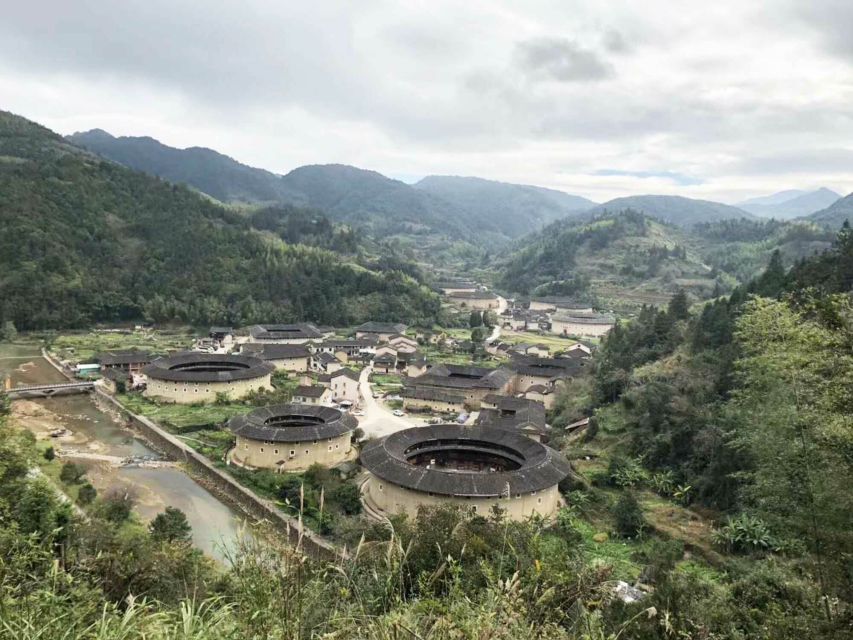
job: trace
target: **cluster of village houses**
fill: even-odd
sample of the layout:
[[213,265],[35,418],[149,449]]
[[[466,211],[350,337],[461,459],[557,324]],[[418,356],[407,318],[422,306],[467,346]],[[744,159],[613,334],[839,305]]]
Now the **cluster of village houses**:
[[[423,354],[426,345],[447,345],[450,337],[425,331],[410,332],[405,324],[373,321],[357,326],[352,337],[340,338],[332,328],[309,323],[255,325],[238,334],[231,327],[211,327],[208,337],[198,340],[192,351],[159,358],[137,351],[104,353],[99,358],[104,384],[116,391],[119,385],[143,388],[146,395],[170,402],[189,403],[212,401],[224,394],[234,400],[271,385],[273,372],[282,371],[299,380],[290,405],[261,407],[228,423],[238,441],[229,456],[231,462],[252,468],[300,471],[317,462],[331,466],[350,459],[354,451],[349,443],[360,412],[348,413],[362,402],[359,371],[366,365],[379,374],[397,374],[402,385],[394,397],[407,412],[444,416],[431,423],[458,421],[476,432],[475,453],[462,460],[457,450],[423,462],[409,462],[404,453],[371,449],[371,503],[381,511],[411,509],[413,504],[439,499],[408,485],[405,472],[383,478],[383,469],[422,463],[428,471],[446,464],[464,469],[501,467],[500,448],[510,446],[507,433],[525,437],[511,445],[522,450],[531,440],[539,447],[550,438],[545,413],[554,406],[560,388],[586,373],[592,349],[578,341],[553,354],[547,344],[501,342],[494,333],[484,348],[502,361],[496,368],[429,361]],[[517,331],[598,337],[614,326],[613,318],[564,298],[534,298],[525,306],[508,303],[480,287],[465,282],[444,287],[448,301],[463,310],[499,311],[499,325]],[[475,474],[472,482],[478,485],[478,495],[458,494],[457,487],[444,487],[444,499],[498,501],[515,516],[552,513],[559,498],[555,483],[566,472],[555,453],[546,447],[534,455],[546,457],[553,477],[541,487],[528,486],[526,469],[515,470],[513,497],[486,488],[489,482]],[[400,435],[401,443],[409,440],[414,448],[427,431],[420,435]],[[586,419],[569,426],[568,431],[581,430],[588,423]]]

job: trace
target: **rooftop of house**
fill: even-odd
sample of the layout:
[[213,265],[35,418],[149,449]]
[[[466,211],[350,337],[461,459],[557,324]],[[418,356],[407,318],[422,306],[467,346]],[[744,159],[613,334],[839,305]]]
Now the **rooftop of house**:
[[294,391],[294,397],[309,397],[318,398],[328,391],[328,388],[320,385],[299,385]]
[[230,335],[234,333],[233,327],[214,326],[210,328],[209,334],[214,335]]
[[310,357],[311,353],[305,345],[274,344],[259,344],[245,343],[241,349],[241,353],[257,357],[265,361],[302,358]]
[[333,353],[323,351],[318,353],[313,354],[312,358],[316,362],[322,365],[327,365],[336,362],[341,362]]
[[256,325],[251,327],[249,332],[252,338],[258,340],[304,339],[318,339],[323,337],[323,333],[314,325],[310,323],[297,323],[295,324],[278,324]]
[[400,323],[396,323],[372,321],[368,321],[357,327],[356,326],[356,331],[362,333],[372,333],[383,334],[387,333],[392,334],[401,334],[405,332],[408,327],[404,324]]
[[151,353],[143,351],[127,350],[125,351],[113,351],[101,353],[96,357],[100,364],[109,366],[113,366],[127,364],[146,364],[152,361],[154,358]]
[[615,316],[608,314],[586,313],[566,313],[564,314],[556,314],[552,317],[552,321],[579,324],[599,324],[614,325],[616,321]]
[[450,297],[462,299],[495,300],[497,299],[497,295],[489,291],[461,291],[450,294]]
[[591,308],[592,306],[591,302],[576,299],[576,298],[561,296],[540,296],[531,298],[531,302],[535,302],[554,305],[554,306],[567,309],[578,309]]
[[416,385],[421,386],[431,386],[461,389],[470,388],[501,389],[511,381],[513,374],[510,370],[503,368],[491,369],[479,367],[445,364],[437,364],[426,374],[417,378]]
[[518,374],[543,377],[564,377],[578,374],[585,367],[585,363],[581,360],[573,358],[550,358],[538,357],[516,356],[508,366]]
[[330,374],[331,379],[337,378],[342,376],[357,381],[359,380],[359,374],[351,369],[344,367]]
[[317,346],[321,348],[330,348],[334,349],[339,348],[369,348],[374,346],[379,342],[375,336],[368,336],[363,338],[337,339],[325,340]]
[[445,402],[451,404],[457,404],[462,405],[466,399],[462,396],[433,388],[405,387],[400,393],[401,397],[419,400]]
[[478,425],[504,429],[514,429],[533,430],[542,433],[546,432],[546,413],[544,405],[540,402],[523,398],[503,396],[496,400],[497,409],[485,408],[480,410],[476,423]]

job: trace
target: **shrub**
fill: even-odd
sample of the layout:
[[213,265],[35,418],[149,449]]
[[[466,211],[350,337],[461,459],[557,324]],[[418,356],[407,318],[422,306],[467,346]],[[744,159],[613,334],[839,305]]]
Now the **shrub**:
[[191,539],[192,529],[183,511],[168,505],[164,511],[156,516],[152,521],[149,527],[149,530],[153,539],[159,542],[176,542],[189,543]]
[[628,459],[616,456],[611,459],[608,468],[608,474],[611,484],[620,487],[632,487],[640,485],[648,480],[648,474],[642,467],[638,459]]
[[361,497],[359,487],[353,483],[344,483],[334,488],[328,495],[330,502],[339,507],[342,512],[348,515],[356,515],[362,512],[362,508]]
[[731,516],[723,527],[714,531],[714,543],[730,552],[745,553],[760,551],[778,550],[781,546],[776,538],[772,534],[766,523],[759,518],[746,513],[742,513],[733,518]]
[[43,456],[45,460],[50,461],[54,460],[55,458],[55,452],[54,448],[51,446],[44,451]]
[[60,480],[66,484],[75,484],[81,481],[86,472],[85,468],[72,462],[67,462],[62,465],[60,473]]
[[97,492],[93,485],[88,482],[86,482],[79,488],[77,502],[84,506],[92,503],[97,495]]
[[636,498],[632,492],[626,491],[622,495],[614,507],[612,511],[614,518],[615,531],[620,536],[630,538],[640,536],[647,525],[642,510]]

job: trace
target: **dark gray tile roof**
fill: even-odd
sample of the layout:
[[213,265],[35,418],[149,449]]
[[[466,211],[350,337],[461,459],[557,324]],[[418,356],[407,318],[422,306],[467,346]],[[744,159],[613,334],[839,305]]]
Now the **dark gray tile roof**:
[[241,353],[261,358],[263,360],[275,360],[299,358],[309,357],[311,354],[307,347],[303,345],[277,344],[257,344],[247,343],[242,346]]
[[323,337],[322,332],[314,325],[310,323],[298,323],[296,324],[279,324],[257,325],[250,328],[250,334],[253,339],[258,340],[304,339],[318,339]]
[[[490,427],[454,425],[433,425],[402,430],[366,445],[361,454],[361,464],[374,475],[390,483],[420,492],[462,497],[496,497],[531,493],[552,487],[560,482],[570,471],[570,465],[561,454],[519,433]],[[414,447],[457,450],[497,454],[515,461],[520,467],[512,471],[490,472],[467,471],[417,466],[408,462],[406,453]]]
[[191,382],[227,382],[239,380],[247,380],[271,374],[276,369],[273,365],[258,358],[240,355],[227,355],[191,352],[187,352],[155,360],[143,368],[142,372],[150,378],[170,381]]
[[357,419],[334,408],[300,404],[285,404],[269,406],[257,409],[248,414],[231,418],[228,424],[230,430],[237,435],[255,440],[274,442],[301,442],[334,438],[354,430],[357,425]]

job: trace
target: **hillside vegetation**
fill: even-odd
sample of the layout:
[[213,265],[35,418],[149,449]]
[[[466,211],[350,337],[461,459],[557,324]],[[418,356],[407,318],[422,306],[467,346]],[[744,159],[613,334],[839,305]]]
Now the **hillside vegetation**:
[[828,207],[809,215],[808,219],[816,223],[833,229],[837,229],[845,222],[849,222],[853,223],[853,193],[852,193],[840,199]]
[[839,194],[827,188],[821,188],[813,191],[805,191],[793,190],[782,192],[768,196],[751,199],[738,204],[740,208],[761,217],[783,220],[806,216],[830,206],[840,198]]
[[561,221],[548,226],[541,232],[523,240],[503,266],[499,284],[509,291],[534,294],[591,294],[598,297],[601,304],[606,304],[611,299],[632,300],[637,303],[664,301],[680,287],[689,287],[708,294],[716,287],[711,268],[704,264],[692,246],[689,237],[679,228],[664,224],[635,211],[628,210],[620,213],[603,215],[590,221]]
[[375,271],[356,265],[327,250],[284,243],[287,233],[259,235],[246,218],[217,205],[185,187],[173,185],[97,158],[71,145],[47,129],[12,114],[1,113],[0,122],[0,318],[13,321],[19,328],[76,327],[99,321],[141,320],[232,323],[312,319],[324,323],[347,324],[378,318],[430,323],[439,309],[437,297],[400,270]]

